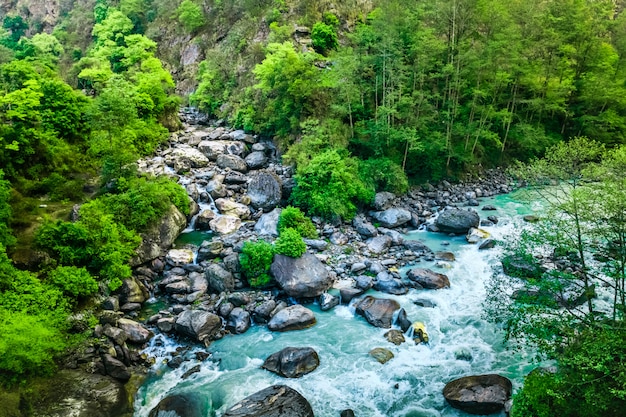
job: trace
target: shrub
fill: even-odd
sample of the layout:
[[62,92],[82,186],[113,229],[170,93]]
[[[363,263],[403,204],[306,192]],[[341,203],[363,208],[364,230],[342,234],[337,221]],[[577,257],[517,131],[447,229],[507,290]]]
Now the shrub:
[[388,158],[371,158],[359,163],[359,173],[363,181],[377,191],[388,191],[397,194],[404,194],[408,189],[408,180],[406,175],[400,166]]
[[190,0],[184,0],[177,9],[178,19],[185,29],[187,31],[191,33],[203,26],[205,23],[205,18],[201,7],[197,4]]
[[48,278],[51,284],[58,288],[67,296],[74,298],[84,297],[95,294],[98,290],[98,284],[85,268],[80,268],[72,266],[60,266],[50,272]]
[[297,230],[292,228],[286,228],[281,233],[275,244],[276,253],[282,254],[294,258],[298,258],[306,252],[306,245]]
[[317,231],[310,218],[306,217],[299,208],[288,206],[281,212],[278,222],[278,231],[280,235],[285,229],[290,228],[295,229],[302,237],[313,238],[318,238]]
[[338,39],[334,27],[322,22],[318,22],[314,24],[311,32],[311,36],[312,44],[315,50],[319,53],[324,54],[329,51],[338,47]]
[[248,280],[251,287],[263,287],[268,285],[271,279],[268,274],[274,255],[274,246],[263,240],[256,242],[245,242],[242,249],[242,252],[239,257],[243,274]]

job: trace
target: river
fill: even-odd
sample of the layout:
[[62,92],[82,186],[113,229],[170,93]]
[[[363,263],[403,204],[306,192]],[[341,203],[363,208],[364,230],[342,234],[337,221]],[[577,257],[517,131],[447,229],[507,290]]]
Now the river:
[[[410,320],[425,322],[430,339],[429,345],[415,345],[410,339],[398,346],[388,343],[382,335],[388,330],[372,327],[349,306],[340,306],[323,313],[316,304],[306,306],[315,312],[318,324],[306,330],[281,333],[271,332],[264,326],[254,326],[243,335],[228,335],[207,348],[213,357],[202,362],[192,359],[173,371],[163,363],[179,345],[160,334],[146,351],[158,359],[153,371],[139,391],[135,403],[135,417],[146,417],[163,397],[176,393],[193,393],[204,405],[209,416],[217,416],[248,395],[274,384],[286,384],[300,392],[311,404],[316,417],[338,417],[341,410],[352,409],[358,417],[447,417],[468,415],[449,406],[441,395],[444,385],[452,379],[473,374],[498,373],[512,380],[515,388],[519,387],[525,374],[537,365],[532,363],[533,352],[515,352],[507,350],[502,341],[502,332],[484,318],[482,303],[486,296],[485,286],[493,272],[492,267],[498,260],[501,248],[479,251],[477,245],[466,244],[464,237],[454,237],[422,231],[406,234],[405,239],[419,239],[435,251],[442,250],[454,252],[456,259],[447,270],[439,270],[431,263],[420,262],[417,267],[430,267],[449,276],[452,288],[438,291],[412,291],[402,296],[394,296],[370,290],[368,294],[397,300],[406,311]],[[260,368],[265,358],[287,346],[312,347],[319,353],[320,366],[313,372],[298,379],[285,379]],[[499,209],[495,212],[480,212],[482,217],[494,213],[501,219],[497,225],[485,228],[495,239],[504,239],[522,226],[521,215],[531,213],[533,208],[516,201],[510,194],[482,200],[481,205],[492,204]],[[369,350],[383,346],[396,356],[385,364],[381,364],[368,355]],[[435,308],[425,308],[415,304],[418,299],[433,301]],[[183,380],[183,373],[200,364],[200,371]]]

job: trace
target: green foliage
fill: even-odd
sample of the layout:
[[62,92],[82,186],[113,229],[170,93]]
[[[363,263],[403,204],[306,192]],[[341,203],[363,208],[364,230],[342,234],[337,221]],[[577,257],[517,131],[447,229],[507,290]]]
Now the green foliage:
[[15,243],[15,239],[12,235],[11,230],[8,225],[11,214],[11,208],[9,201],[11,193],[10,190],[10,183],[3,178],[4,174],[0,168],[0,245],[4,246],[4,247],[13,245]]
[[206,24],[206,21],[202,9],[199,5],[195,3],[191,0],[183,0],[176,10],[176,12],[179,21],[183,26],[187,32],[192,33],[198,29]]
[[407,177],[400,166],[388,158],[371,158],[361,162],[359,165],[360,176],[366,184],[371,184],[373,189],[377,191],[388,191],[397,194],[403,194],[407,192],[409,186]]
[[85,268],[79,268],[72,266],[60,266],[52,270],[48,275],[48,279],[50,283],[61,290],[68,297],[76,299],[89,296],[95,294],[98,290],[98,284]]
[[280,235],[285,230],[289,228],[294,229],[303,237],[314,239],[318,237],[317,231],[310,218],[306,217],[299,208],[288,206],[281,211],[279,218],[277,227]]
[[275,251],[273,245],[263,240],[256,242],[245,242],[242,249],[242,252],[239,257],[243,273],[251,287],[260,288],[267,286],[271,279],[268,273],[271,266]]
[[342,155],[339,151],[332,149],[315,156],[305,168],[299,168],[295,177],[296,181],[296,186],[293,191],[291,198],[295,205],[303,208],[311,215],[317,215],[328,219],[337,216],[347,220],[352,219],[356,213],[357,204],[367,204],[373,199],[374,193],[361,180],[358,173],[358,164],[355,158]]
[[281,231],[279,238],[275,241],[275,249],[276,253],[295,258],[301,257],[306,251],[306,245],[303,240],[297,229],[291,228],[286,228]]
[[313,25],[311,33],[311,38],[313,47],[318,53],[325,54],[334,49],[338,48],[338,40],[336,32],[334,27],[330,25],[323,22],[318,22]]

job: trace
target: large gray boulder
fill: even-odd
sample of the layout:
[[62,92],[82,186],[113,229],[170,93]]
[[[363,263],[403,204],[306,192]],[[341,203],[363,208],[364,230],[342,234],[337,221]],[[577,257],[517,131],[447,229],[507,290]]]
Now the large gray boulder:
[[319,296],[331,287],[333,281],[327,269],[319,259],[311,254],[305,254],[299,258],[293,258],[280,254],[276,254],[270,269],[270,272],[278,284],[285,292],[289,296],[299,298],[311,298]]
[[186,165],[190,166],[192,168],[200,168],[205,167],[209,164],[209,160],[202,152],[195,148],[191,147],[187,145],[181,145],[175,149],[167,156],[170,158],[176,162]]
[[160,401],[158,405],[149,412],[149,417],[203,417],[206,415],[198,400],[190,394],[176,394],[166,397]]
[[137,266],[154,259],[164,254],[172,245],[180,233],[185,229],[187,222],[185,215],[172,204],[169,209],[162,217],[160,221],[149,227],[145,232],[140,234],[142,241],[136,252],[136,256],[130,260],[131,266]]
[[411,214],[408,210],[400,208],[391,208],[386,210],[372,213],[372,217],[382,225],[383,227],[392,228],[400,226],[410,221],[411,219]]
[[255,151],[246,156],[245,161],[249,169],[257,169],[261,168],[266,164],[268,160],[264,152],[260,151]]
[[313,411],[308,401],[297,391],[287,386],[281,385],[274,385],[255,393],[236,404],[224,413],[222,417],[314,417]]
[[268,328],[273,331],[282,331],[299,330],[310,327],[316,323],[316,319],[312,311],[300,305],[292,305],[294,306],[287,307],[281,310],[274,315],[268,323]]
[[241,157],[234,155],[221,154],[217,156],[217,164],[220,168],[224,169],[228,168],[235,171],[242,172],[247,172],[248,167],[245,161]]
[[210,341],[212,337],[216,335],[223,325],[220,317],[212,313],[200,310],[185,310],[178,317],[175,324],[175,331],[179,334],[190,338],[194,340],[205,344]]
[[393,193],[389,192],[380,192],[376,193],[373,204],[374,209],[380,211],[386,210],[392,207],[393,201],[396,197]]
[[442,232],[446,233],[465,234],[472,228],[477,228],[480,222],[480,218],[477,212],[473,210],[466,210],[455,208],[448,208],[439,214],[435,222],[435,226]]
[[151,331],[147,329],[141,324],[133,320],[124,318],[120,318],[118,321],[117,326],[122,330],[129,336],[127,340],[133,343],[141,344],[145,343],[151,339],[154,335]]
[[232,273],[228,271],[218,264],[212,263],[206,269],[205,274],[206,280],[207,278],[209,288],[218,293],[225,292],[232,292],[235,288],[235,282],[234,277]]
[[242,224],[241,219],[238,217],[230,215],[223,215],[213,219],[209,222],[209,226],[212,231],[221,235],[227,235],[238,231]]
[[122,362],[108,354],[102,355],[102,361],[107,375],[108,375],[118,380],[123,382],[127,382],[130,378],[131,374],[128,368]]
[[427,289],[435,289],[450,288],[450,283],[448,277],[444,274],[438,273],[433,271],[429,269],[419,268],[415,268],[407,271],[407,278],[411,281],[417,284],[422,288]]
[[444,397],[451,406],[471,414],[482,415],[497,413],[504,409],[506,402],[510,399],[512,390],[512,384],[510,380],[502,376],[495,374],[468,376],[457,379],[450,382],[445,385],[443,392]]
[[356,230],[361,236],[366,237],[373,237],[378,235],[376,228],[370,223],[361,215],[354,218],[352,223]]
[[257,171],[252,177],[248,185],[247,193],[250,198],[252,206],[256,209],[261,209],[265,212],[268,212],[272,210],[280,203],[282,196],[282,185],[280,179],[274,174],[267,171]]
[[371,324],[376,327],[385,328],[390,328],[393,323],[393,318],[397,310],[401,308],[397,301],[390,299],[379,299],[371,296],[367,296],[356,305],[356,312],[367,320]]
[[247,205],[236,202],[230,199],[223,198],[215,199],[215,204],[221,214],[234,216],[244,220],[250,218],[250,210]]
[[262,236],[266,235],[271,236],[278,236],[277,226],[280,215],[283,209],[276,208],[271,211],[262,215],[254,226],[254,230],[258,235]]
[[231,312],[226,322],[226,329],[227,329],[234,333],[239,334],[245,333],[249,329],[251,324],[251,320],[250,313],[240,307],[235,307]]
[[310,347],[287,347],[278,352],[272,354],[266,359],[262,366],[265,369],[287,378],[298,378],[315,370],[319,365],[319,357],[316,351]]
[[392,241],[392,237],[385,235],[379,235],[372,238],[367,241],[367,246],[369,251],[374,254],[381,254],[387,251],[391,247]]

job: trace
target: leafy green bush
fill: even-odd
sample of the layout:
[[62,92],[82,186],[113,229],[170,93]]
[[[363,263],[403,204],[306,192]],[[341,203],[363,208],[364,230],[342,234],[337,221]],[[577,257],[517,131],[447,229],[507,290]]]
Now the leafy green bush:
[[315,50],[319,53],[324,54],[331,50],[338,48],[338,40],[336,32],[333,26],[327,24],[322,22],[318,22],[314,24],[311,32],[311,36],[312,44]]
[[193,32],[203,26],[206,22],[202,9],[199,5],[190,0],[184,0],[177,9],[176,13],[177,13],[179,22],[182,24],[186,31]]
[[51,284],[58,288],[67,296],[74,298],[84,297],[95,294],[98,290],[98,284],[85,268],[79,268],[72,266],[60,266],[49,273],[48,278]]
[[8,225],[11,215],[11,208],[9,201],[11,193],[10,190],[10,183],[3,179],[4,172],[0,169],[0,245],[9,246],[15,243],[15,239],[12,235],[11,230]]
[[388,158],[371,158],[359,163],[359,173],[364,182],[369,185],[377,191],[388,191],[397,194],[404,194],[408,189],[408,178],[400,166]]
[[306,252],[306,245],[297,230],[292,228],[285,228],[281,233],[275,244],[275,249],[277,253],[291,257],[298,258]]
[[239,257],[243,274],[248,280],[251,287],[263,287],[269,284],[271,279],[268,274],[274,255],[274,246],[263,240],[256,242],[245,242],[242,249],[242,252]]
[[310,218],[306,217],[299,208],[289,206],[281,211],[277,227],[280,235],[285,229],[290,228],[295,229],[302,237],[313,238],[313,239],[318,237],[317,231]]
[[294,204],[305,209],[309,215],[317,215],[328,219],[338,216],[344,219],[349,220],[353,218],[357,210],[357,204],[367,204],[375,197],[373,191],[364,184],[358,173],[358,163],[356,159],[348,156],[335,149],[331,149],[317,155],[303,168],[299,168],[295,176],[296,184],[291,197]]

